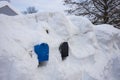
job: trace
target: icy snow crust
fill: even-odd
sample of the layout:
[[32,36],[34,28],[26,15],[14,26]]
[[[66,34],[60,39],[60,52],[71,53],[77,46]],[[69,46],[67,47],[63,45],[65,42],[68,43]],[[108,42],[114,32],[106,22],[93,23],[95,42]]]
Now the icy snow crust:
[[[38,13],[40,14],[36,14],[24,16],[16,16],[12,17],[3,15],[0,15],[0,80],[119,80],[120,78],[120,45],[120,30],[115,29],[113,26],[104,24],[105,25],[100,25],[96,26],[91,23],[88,19],[81,17],[72,16],[66,17],[64,14],[60,13]],[[39,68],[37,68],[38,63],[37,60],[37,56],[34,52],[33,49],[34,45],[42,43],[43,42],[45,42],[49,44],[50,50],[49,56],[49,60],[46,65],[42,66]],[[62,61],[60,53],[58,49],[59,46],[62,41],[68,41],[70,46],[70,54],[68,58],[64,61]],[[46,30],[48,30],[49,34],[46,33]]]

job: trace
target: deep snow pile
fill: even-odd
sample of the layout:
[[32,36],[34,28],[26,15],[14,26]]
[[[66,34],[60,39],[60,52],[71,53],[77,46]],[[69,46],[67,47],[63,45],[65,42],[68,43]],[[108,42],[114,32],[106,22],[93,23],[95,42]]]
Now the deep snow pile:
[[[94,50],[91,50],[88,52],[89,55],[90,53],[90,51],[93,53],[97,53],[95,54],[94,55],[94,61],[95,61],[93,65],[92,66],[88,65],[87,64],[87,68],[85,64],[84,70],[88,72],[89,73],[84,72],[85,74],[84,73],[85,78],[89,76],[90,76],[93,78],[85,79],[82,80],[118,80],[120,75],[119,76],[120,70],[119,72],[120,66],[118,57],[119,59],[120,55],[120,30],[117,29],[110,25],[105,24],[103,25],[98,25],[96,26],[91,24],[91,22],[86,19],[82,17],[78,17],[78,16],[76,17],[74,16],[69,18],[72,20],[73,24],[74,24],[80,28],[79,31],[80,29],[81,34],[87,38],[84,39],[88,39],[84,45],[90,45],[88,44],[93,45],[90,47],[94,47]],[[92,58],[89,59],[88,57],[89,61],[86,62],[90,62],[93,60],[89,60]],[[81,43],[80,39],[79,45],[83,44]],[[88,47],[83,48],[86,49],[85,51],[87,51],[87,49],[86,48]],[[78,38],[82,37],[80,36],[81,37],[76,37]],[[84,35],[87,34],[87,36]],[[81,53],[83,52],[78,52]],[[94,78],[92,77],[94,76]],[[86,22],[88,23],[85,23]]]
[[[119,78],[119,72],[120,66],[119,62],[120,44],[120,31],[116,29],[109,25],[105,25],[95,26],[87,19],[82,17],[77,17],[73,16],[71,17],[67,17],[64,15],[60,13],[41,13],[39,14],[30,15],[24,16],[19,16],[11,17],[3,15],[0,15],[0,80],[118,80]],[[37,61],[37,57],[33,50],[34,45],[39,44],[42,42],[45,42],[49,44],[50,49],[50,53],[49,60],[47,64],[47,65],[37,68],[38,63]],[[64,61],[61,60],[61,56],[59,52],[58,48],[61,42],[63,42],[64,41],[68,41],[70,46],[70,54],[68,58]],[[49,34],[46,33],[46,30],[48,30]],[[113,66],[116,64],[118,66]]]
[[102,61],[101,63],[105,62],[106,60],[106,65],[103,70],[102,77],[101,77],[102,79],[100,80],[119,80],[120,78],[120,73],[119,75],[120,71],[120,58],[119,60],[120,56],[120,30],[117,29],[110,25],[102,24],[104,25],[101,25],[95,26],[95,31],[99,46],[100,46],[100,48],[102,56],[105,56],[106,59],[104,60],[100,60]]

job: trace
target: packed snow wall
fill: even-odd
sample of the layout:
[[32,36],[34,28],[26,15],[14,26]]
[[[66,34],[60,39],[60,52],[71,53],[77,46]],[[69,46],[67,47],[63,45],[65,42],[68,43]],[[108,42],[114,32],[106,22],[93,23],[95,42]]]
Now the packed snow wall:
[[[76,17],[74,16],[70,17],[66,17],[64,14],[60,13],[38,13],[40,14],[36,14],[24,16],[17,16],[11,17],[3,15],[0,15],[0,79],[3,80],[104,80],[105,77],[103,73],[105,69],[109,63],[109,61],[111,61],[113,57],[112,56],[116,57],[119,54],[120,46],[119,47],[120,41],[119,43],[120,36],[119,38],[120,33],[118,29],[118,31],[112,31],[116,33],[117,33],[117,38],[113,38],[116,40],[113,40],[117,49],[116,53],[117,55],[116,56],[109,50],[105,50],[109,48],[109,44],[111,44],[111,42],[109,43],[108,41],[108,45],[104,44],[104,41],[102,42],[103,39],[107,39],[104,35],[100,35],[101,31],[105,33],[106,31],[93,25],[88,19],[81,17]],[[48,43],[50,47],[49,60],[47,63],[47,65],[37,68],[38,63],[37,56],[36,54],[35,54],[33,49],[34,45],[42,43],[43,42]],[[70,46],[70,50],[69,54],[70,54],[65,61],[62,61],[58,48],[63,41],[64,43],[64,40],[68,42]],[[115,34],[109,34],[111,33],[108,29],[108,34],[105,36],[114,35],[115,37]],[[113,74],[106,73],[105,75],[108,76]],[[111,52],[111,55],[109,55],[109,51]],[[112,70],[111,68],[108,69]],[[100,39],[103,38],[102,40]],[[102,77],[100,76],[103,75]]]

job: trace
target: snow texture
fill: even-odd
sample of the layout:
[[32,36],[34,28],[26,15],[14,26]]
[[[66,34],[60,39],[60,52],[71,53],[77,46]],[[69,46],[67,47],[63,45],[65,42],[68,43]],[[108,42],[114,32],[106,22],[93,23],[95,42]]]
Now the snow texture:
[[[120,62],[120,55],[120,30],[115,29],[113,26],[105,24],[103,25],[94,25],[87,19],[83,17],[69,16],[66,17],[63,13],[59,13],[55,12],[56,13],[43,13],[35,14],[24,16],[25,15],[15,16],[13,17],[4,15],[0,15],[0,80],[119,80],[120,78]],[[34,51],[34,49],[33,51],[34,45],[38,44],[43,43],[43,42],[48,43],[50,48],[49,59],[49,60],[46,64],[41,66],[38,69],[38,63],[37,56]],[[66,60],[62,61],[60,53],[58,49],[60,45],[63,41],[68,41],[70,48],[69,56]],[[48,34],[46,31],[47,29],[49,32]]]

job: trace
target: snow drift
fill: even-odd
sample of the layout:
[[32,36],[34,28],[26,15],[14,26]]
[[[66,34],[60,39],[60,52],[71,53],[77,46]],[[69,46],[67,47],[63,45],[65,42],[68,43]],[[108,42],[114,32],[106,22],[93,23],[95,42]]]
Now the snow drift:
[[[3,15],[0,15],[0,79],[3,80],[103,80],[108,79],[115,80],[119,79],[119,71],[120,65],[116,62],[119,62],[117,58],[115,57],[118,57],[120,52],[120,31],[116,29],[109,25],[104,25],[96,26],[91,23],[88,19],[81,17],[76,17],[74,16],[70,17],[66,17],[64,14],[60,13],[39,13],[41,14],[36,14],[24,16],[16,16],[12,17]],[[49,60],[45,66],[41,66],[40,68],[37,68],[38,63],[36,54],[34,53],[33,49],[34,45],[42,43],[43,42],[48,43],[50,48],[49,59]],[[61,60],[61,58],[60,53],[58,49],[59,45],[64,41],[68,41],[70,46],[70,53],[69,57],[64,61]],[[114,64],[118,64],[118,66],[114,66]],[[114,62],[110,64],[111,60],[112,61]],[[47,29],[49,33],[46,32]],[[108,70],[105,69],[107,68]],[[111,73],[108,72],[110,71]]]

